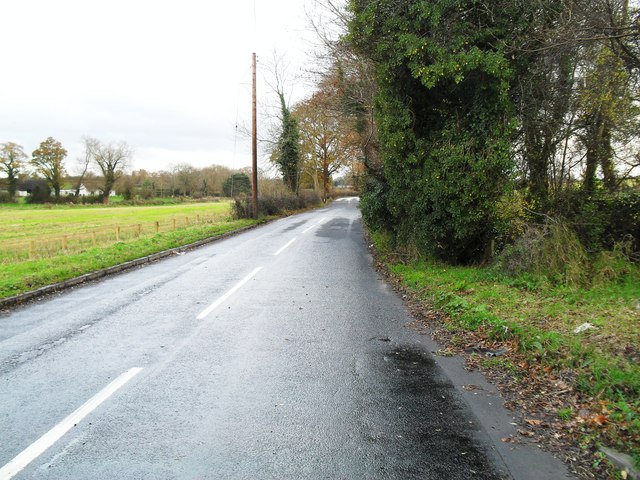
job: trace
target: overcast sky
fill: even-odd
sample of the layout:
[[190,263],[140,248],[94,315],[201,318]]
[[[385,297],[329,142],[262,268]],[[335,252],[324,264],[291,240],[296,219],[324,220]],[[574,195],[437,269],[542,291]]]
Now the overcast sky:
[[[133,169],[161,170],[183,161],[199,167],[220,164],[239,168],[250,165],[250,139],[235,133],[235,123],[250,125],[251,87],[251,52],[256,51],[259,58],[259,97],[266,93],[264,64],[273,57],[274,50],[286,57],[290,72],[300,72],[310,67],[308,53],[317,44],[306,13],[313,9],[313,0],[254,0],[246,0],[217,1],[207,0],[54,0],[6,0],[0,2],[0,43],[3,47],[2,70],[0,77],[0,143],[11,141],[22,145],[29,156],[41,141],[51,136],[60,141],[69,152],[67,163],[71,171],[74,159],[82,154],[81,137],[86,134],[104,141],[127,141],[135,150]],[[291,86],[292,101],[301,98],[309,89],[302,80]]]

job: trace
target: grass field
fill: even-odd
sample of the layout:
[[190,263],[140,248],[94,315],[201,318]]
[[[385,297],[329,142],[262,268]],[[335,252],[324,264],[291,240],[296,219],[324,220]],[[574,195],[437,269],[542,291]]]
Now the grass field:
[[230,203],[225,201],[213,203],[199,203],[157,206],[127,206],[119,207],[62,205],[46,206],[0,206],[0,263],[13,263],[19,261],[47,258],[64,253],[78,253],[90,247],[102,246],[133,238],[138,238],[151,234],[172,231],[198,224],[215,224],[227,219],[230,213]]
[[85,233],[91,230],[117,226],[168,220],[174,217],[182,217],[199,215],[228,215],[230,211],[230,202],[184,204],[161,206],[146,206],[116,207],[63,205],[43,206],[0,206],[0,249],[5,242],[29,239],[35,236],[41,237],[59,236],[63,234]]
[[257,223],[257,220],[231,220],[230,202],[213,203],[200,203],[158,206],[115,207],[87,206],[0,206],[0,298],[7,297],[167,249],[181,246]]

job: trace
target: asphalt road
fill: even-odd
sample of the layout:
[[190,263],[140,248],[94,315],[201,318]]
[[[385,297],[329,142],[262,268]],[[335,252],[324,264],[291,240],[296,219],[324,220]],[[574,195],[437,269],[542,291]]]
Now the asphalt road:
[[316,211],[277,221],[261,228],[105,280],[52,296],[0,315],[0,478],[71,479],[304,479],[378,479],[558,478],[562,471],[549,457],[527,451],[510,456],[514,448],[495,444],[506,418],[503,412],[482,414],[460,391],[459,384],[431,354],[429,342],[405,325],[411,320],[398,296],[376,275],[365,244],[356,199],[346,199]]

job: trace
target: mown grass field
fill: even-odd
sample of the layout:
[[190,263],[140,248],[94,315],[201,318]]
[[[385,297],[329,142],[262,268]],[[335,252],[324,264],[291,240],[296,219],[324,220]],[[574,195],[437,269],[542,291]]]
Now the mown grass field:
[[[218,202],[155,206],[115,207],[93,206],[0,206],[0,298],[4,298],[167,249],[182,246],[206,238],[219,235],[257,223],[256,220],[231,220],[230,202]],[[29,245],[35,245],[35,249],[29,252]],[[113,234],[118,231],[118,238]]]
[[174,231],[196,225],[208,224],[213,225],[226,220],[230,213],[230,203],[226,201],[211,203],[178,204],[159,206],[74,206],[64,205],[42,206],[18,206],[0,207],[0,264],[48,258],[62,254],[73,254],[82,252],[92,247],[103,247],[122,241],[128,241],[157,233]]
[[[372,237],[382,260],[399,281],[429,307],[444,314],[444,327],[455,351],[461,352],[478,342],[495,348],[506,347],[509,354],[484,360],[484,366],[502,368],[515,383],[515,391],[533,391],[540,412],[549,415],[557,438],[575,438],[579,448],[593,453],[592,462],[599,462],[597,447],[612,446],[631,455],[639,466],[640,459],[640,267],[631,263],[626,264],[621,275],[614,279],[598,281],[583,287],[560,285],[530,275],[508,276],[491,267],[450,266],[428,261],[405,261],[393,254],[384,236],[373,233]],[[585,323],[593,326],[577,334],[576,329]],[[563,385],[557,391],[544,390],[551,385]]]
[[0,250],[5,243],[23,240],[29,240],[35,237],[41,238],[54,237],[66,234],[85,233],[95,229],[102,229],[124,225],[130,225],[160,221],[165,221],[174,217],[179,218],[198,215],[213,215],[228,216],[230,212],[230,202],[226,201],[212,203],[188,203],[175,205],[153,206],[126,206],[60,205],[33,206],[23,205],[0,205]]

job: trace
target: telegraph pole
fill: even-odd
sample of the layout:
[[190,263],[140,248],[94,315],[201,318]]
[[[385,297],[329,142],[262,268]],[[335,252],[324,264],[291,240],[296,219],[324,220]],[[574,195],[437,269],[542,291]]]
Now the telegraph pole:
[[253,217],[257,219],[258,213],[258,186],[257,163],[257,104],[256,81],[256,53],[252,53],[252,58],[252,186],[253,208]]

